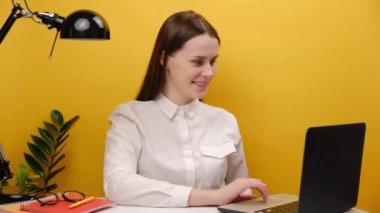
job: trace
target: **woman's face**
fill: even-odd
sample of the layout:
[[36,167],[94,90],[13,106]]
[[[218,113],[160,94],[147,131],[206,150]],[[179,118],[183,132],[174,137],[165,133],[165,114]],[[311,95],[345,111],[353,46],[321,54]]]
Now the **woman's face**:
[[195,99],[201,98],[205,96],[207,91],[207,88],[215,73],[215,64],[219,49],[219,43],[217,39],[213,38],[206,34],[203,34],[195,37],[189,40],[176,52],[167,56],[167,64],[165,72],[166,80],[163,91],[166,97],[176,104],[179,105],[184,105],[189,103]]

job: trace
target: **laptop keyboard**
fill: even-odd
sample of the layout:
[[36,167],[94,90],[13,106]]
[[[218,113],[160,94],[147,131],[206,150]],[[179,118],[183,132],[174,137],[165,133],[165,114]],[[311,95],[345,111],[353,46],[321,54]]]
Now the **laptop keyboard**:
[[251,213],[297,213],[297,210],[298,202],[294,201],[296,202],[292,202],[284,204],[283,204],[273,207],[256,211],[248,212]]

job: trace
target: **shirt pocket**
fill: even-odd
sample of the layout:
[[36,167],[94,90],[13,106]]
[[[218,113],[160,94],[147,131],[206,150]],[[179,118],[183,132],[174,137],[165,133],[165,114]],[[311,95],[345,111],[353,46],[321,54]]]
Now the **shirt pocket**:
[[200,174],[202,174],[204,184],[204,188],[209,189],[215,189],[219,188],[225,184],[225,180],[228,168],[227,167],[228,156],[237,152],[233,142],[228,142],[223,144],[210,146],[200,146],[201,159],[201,170]]
[[225,143],[221,145],[207,146],[200,146],[200,151],[203,156],[205,156],[222,159],[223,158],[224,158],[231,154],[236,152],[236,147],[235,149],[234,143],[230,142],[231,143]]

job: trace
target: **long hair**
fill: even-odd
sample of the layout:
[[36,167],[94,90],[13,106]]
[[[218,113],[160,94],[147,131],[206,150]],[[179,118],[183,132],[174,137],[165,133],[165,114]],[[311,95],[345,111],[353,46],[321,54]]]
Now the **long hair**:
[[182,11],[174,14],[167,18],[161,27],[156,39],[153,51],[151,56],[146,74],[140,89],[140,91],[135,100],[143,101],[147,101],[155,99],[163,89],[165,82],[165,74],[167,58],[168,55],[173,54],[178,50],[189,40],[199,35],[207,34],[211,37],[216,38],[220,45],[220,39],[214,27],[202,16],[193,11]]

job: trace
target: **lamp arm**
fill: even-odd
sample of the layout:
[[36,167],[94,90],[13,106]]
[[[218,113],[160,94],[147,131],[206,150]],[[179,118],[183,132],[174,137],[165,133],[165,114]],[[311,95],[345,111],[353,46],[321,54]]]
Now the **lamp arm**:
[[45,25],[50,29],[55,28],[59,31],[65,19],[65,18],[55,13],[45,12],[34,12],[33,15],[35,15],[42,21],[40,22],[33,18],[33,17],[30,10],[26,10],[21,7],[19,3],[15,3],[11,12],[7,19],[3,25],[0,31],[0,45],[4,39],[16,20],[17,19],[21,17],[31,18],[38,23],[44,24]]
[[19,18],[23,15],[19,14],[21,13],[17,14],[17,12],[23,11],[22,7],[17,3],[15,3],[13,8],[5,23],[3,25],[0,31],[0,45],[7,34],[9,30],[10,30],[17,18]]

